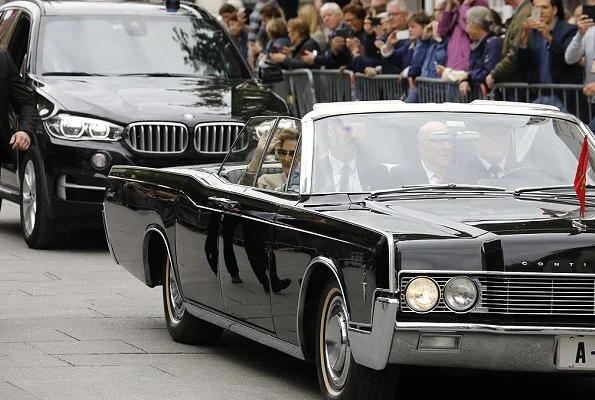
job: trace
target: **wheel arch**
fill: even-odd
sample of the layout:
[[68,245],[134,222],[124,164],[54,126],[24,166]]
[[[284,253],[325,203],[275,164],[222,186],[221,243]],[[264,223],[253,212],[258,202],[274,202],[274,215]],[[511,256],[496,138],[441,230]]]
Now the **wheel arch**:
[[347,316],[349,321],[349,304],[347,300],[347,294],[343,275],[341,271],[330,258],[322,256],[317,256],[310,261],[302,277],[298,300],[297,325],[298,343],[306,360],[313,360],[315,357],[315,322],[322,288],[327,281],[332,279],[336,281],[345,300],[347,308]]
[[163,268],[168,257],[175,266],[167,236],[162,227],[154,224],[147,227],[144,234],[143,245],[143,257],[142,257],[145,274],[145,279],[147,286],[152,287],[158,286],[163,284]]

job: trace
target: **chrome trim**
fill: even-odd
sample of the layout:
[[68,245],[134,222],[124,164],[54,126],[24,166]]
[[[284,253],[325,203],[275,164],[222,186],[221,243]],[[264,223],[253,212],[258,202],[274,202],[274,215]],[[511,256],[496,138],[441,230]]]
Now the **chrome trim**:
[[67,188],[82,190],[89,190],[104,191],[106,186],[98,186],[82,185],[71,183],[66,183],[67,175],[60,175],[57,180],[56,187],[56,196],[63,200],[67,200],[66,191]]
[[7,195],[14,196],[20,196],[20,195],[19,191],[4,187],[0,186],[0,193],[3,193]]
[[372,318],[372,326],[370,331],[358,329],[350,327],[348,330],[348,338],[353,358],[359,364],[375,370],[381,370],[385,368],[388,362],[391,351],[394,331],[394,323],[399,305],[399,301],[395,299],[383,297],[379,297],[375,300]]
[[302,327],[303,325],[303,315],[305,303],[305,298],[310,276],[313,270],[312,268],[314,265],[321,264],[327,267],[333,274],[339,286],[342,295],[346,303],[346,314],[348,325],[350,320],[348,300],[346,296],[346,292],[342,281],[339,277],[338,268],[330,258],[322,256],[318,256],[311,259],[303,274],[301,281],[301,285],[298,297],[298,306],[296,320],[297,337],[299,346],[305,352],[305,338]]
[[299,359],[304,360],[304,355],[299,347],[281,340],[275,337],[245,325],[235,320],[228,318],[196,305],[188,303],[184,303],[188,312],[197,318],[211,323],[250,339],[267,346],[283,352]]
[[398,331],[403,330],[423,331],[424,333],[431,332],[449,333],[458,332],[495,332],[499,334],[520,334],[543,335],[578,334],[595,334],[595,327],[591,328],[540,326],[541,327],[531,326],[523,326],[501,325],[473,323],[443,323],[403,322],[395,321],[394,329]]
[[177,154],[182,153],[187,149],[189,138],[188,129],[186,125],[179,123],[160,121],[133,122],[125,127],[123,135],[127,144],[135,151],[140,153],[161,154]]
[[[219,154],[223,155],[227,153],[244,128],[245,124],[238,122],[210,122],[208,123],[200,123],[195,126],[193,144],[196,151],[200,153],[213,154]],[[237,151],[245,150],[248,146],[251,138],[244,134],[241,139],[245,142]]]
[[108,248],[110,253],[113,260],[116,264],[120,265],[114,252],[108,232],[108,225],[106,217],[105,208],[105,203],[103,203],[102,208],[102,220],[103,218],[104,231]]

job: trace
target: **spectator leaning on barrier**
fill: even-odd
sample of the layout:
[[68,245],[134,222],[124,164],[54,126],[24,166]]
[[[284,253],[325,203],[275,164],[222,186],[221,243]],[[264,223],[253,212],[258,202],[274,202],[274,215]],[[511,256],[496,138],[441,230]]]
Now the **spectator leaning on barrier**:
[[320,48],[317,42],[310,37],[308,24],[299,17],[288,21],[287,26],[287,30],[291,45],[290,47],[285,47],[279,52],[268,55],[272,61],[279,64],[284,69],[289,69],[310,68],[314,66],[310,66],[301,59],[301,55],[305,53],[305,51],[320,51]]
[[324,33],[322,29],[321,20],[320,14],[317,8],[312,4],[304,4],[299,8],[298,12],[298,16],[308,24],[310,32],[309,36],[318,43],[321,52],[326,50],[327,37]]
[[425,12],[421,11],[412,15],[408,21],[408,28],[411,42],[410,46],[411,60],[408,66],[404,67],[400,75],[404,78],[411,78],[411,82],[421,74],[423,64],[427,51],[427,46],[420,45],[425,28],[429,25],[431,21],[429,16],[427,16]]
[[406,40],[402,39],[398,36],[398,32],[403,31],[407,29],[407,21],[409,13],[408,11],[407,4],[402,0],[394,0],[387,4],[387,17],[388,33],[383,37],[376,41],[376,45],[381,51],[382,57],[389,57],[395,49],[404,44]]
[[445,9],[441,16],[439,27],[438,27],[441,37],[449,37],[447,52],[447,60],[446,67],[456,70],[466,70],[469,64],[470,46],[471,42],[465,30],[466,26],[466,16],[469,9],[474,6],[484,6],[490,8],[486,0],[464,0],[461,5],[460,0],[447,0]]
[[343,9],[343,20],[347,27],[351,28],[353,32],[352,36],[359,39],[362,44],[367,38],[366,32],[364,31],[363,27],[366,14],[365,10],[359,5],[355,4],[347,4]]
[[506,21],[505,28],[506,29],[503,44],[502,55],[500,60],[486,78],[486,84],[489,89],[493,89],[495,82],[525,82],[527,78],[527,67],[516,64],[517,47],[523,30],[523,23],[531,13],[531,4],[530,0],[505,0],[505,3],[513,7],[514,11],[513,15]]
[[472,42],[471,47],[469,67],[466,75],[461,81],[459,85],[459,92],[463,97],[470,94],[474,97],[479,96],[478,92],[472,90],[484,84],[485,79],[489,73],[499,61],[501,56],[503,39],[493,33],[492,28],[494,22],[491,12],[487,7],[477,6],[469,9],[467,13],[467,21],[466,30]]
[[264,25],[261,19],[261,11],[264,6],[268,4],[276,4],[276,0],[257,0],[254,6],[252,11],[249,16],[249,22],[248,37],[249,43],[254,43],[257,39],[259,35],[264,29]]
[[323,4],[320,10],[324,26],[330,31],[329,40],[326,46],[326,50],[321,55],[314,52],[307,51],[302,56],[302,60],[309,64],[328,69],[338,69],[340,66],[349,64],[351,61],[351,54],[349,50],[346,46],[346,38],[336,34],[344,31],[347,26],[342,22],[343,13],[340,7],[335,3],[331,2]]
[[583,82],[582,72],[577,63],[568,64],[565,59],[565,53],[577,30],[577,26],[564,22],[564,11],[561,0],[533,0],[533,7],[541,9],[541,19],[537,20],[530,16],[524,20],[520,43],[518,47],[517,62],[528,67],[528,83],[552,83],[579,84]]

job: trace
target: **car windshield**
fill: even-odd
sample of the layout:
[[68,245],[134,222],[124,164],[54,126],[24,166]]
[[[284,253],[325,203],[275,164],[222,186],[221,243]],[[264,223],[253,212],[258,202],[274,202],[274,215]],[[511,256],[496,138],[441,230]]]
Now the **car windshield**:
[[170,15],[165,14],[157,16],[129,15],[69,16],[53,16],[44,18],[41,26],[37,74],[65,75],[72,71],[93,75],[146,74],[156,74],[160,76],[191,76],[233,78],[249,78],[250,74],[235,46],[228,38],[221,28],[192,14],[178,13]]
[[[311,193],[342,192],[366,192],[388,190],[410,185],[442,185],[448,190],[448,184],[479,185],[510,190],[522,187],[533,187],[567,185],[572,188],[585,132],[578,124],[565,120],[539,116],[495,114],[437,112],[410,113],[374,113],[334,116],[314,121],[314,155],[312,165]],[[592,183],[595,176],[589,165],[586,183]],[[594,165],[592,151],[589,164]]]

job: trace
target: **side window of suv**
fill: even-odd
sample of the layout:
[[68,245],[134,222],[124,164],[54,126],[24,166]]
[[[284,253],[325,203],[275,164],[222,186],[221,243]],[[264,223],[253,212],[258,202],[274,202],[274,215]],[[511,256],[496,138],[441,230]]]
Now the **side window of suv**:
[[0,17],[0,49],[7,50],[9,41],[16,26],[18,11],[14,9],[9,9],[4,11]]
[[28,52],[29,41],[31,24],[29,16],[22,12],[18,20],[12,36],[8,45],[8,50],[12,57],[18,69],[23,73],[25,65],[23,63]]

